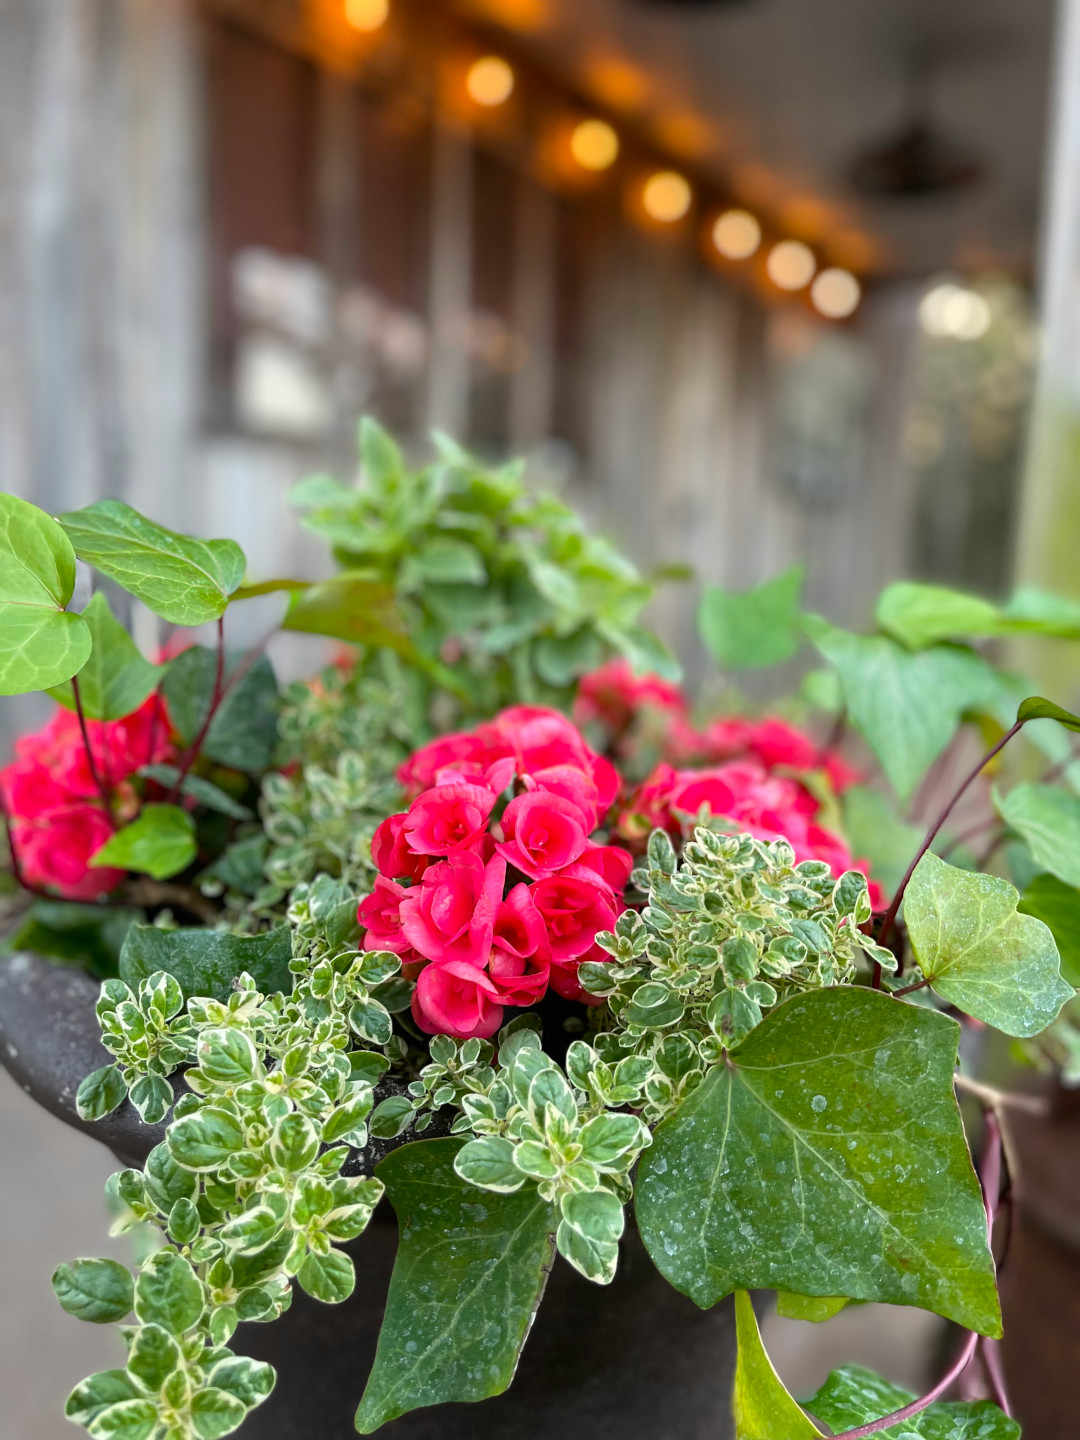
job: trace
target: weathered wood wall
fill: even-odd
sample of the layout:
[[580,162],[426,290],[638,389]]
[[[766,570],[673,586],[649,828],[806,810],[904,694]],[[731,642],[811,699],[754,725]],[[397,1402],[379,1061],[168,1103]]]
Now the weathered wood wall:
[[[0,485],[58,512],[106,494],[124,497],[170,525],[240,538],[257,572],[326,563],[284,514],[283,497],[299,474],[341,460],[342,428],[318,444],[296,444],[223,424],[212,400],[209,329],[209,172],[214,135],[207,119],[210,18],[191,0],[0,0]],[[808,562],[810,600],[838,620],[859,621],[881,582],[904,569],[912,498],[897,444],[911,305],[900,292],[871,296],[858,329],[840,338],[803,321],[794,348],[811,358],[822,339],[846,349],[848,368],[870,377],[861,416],[841,418],[863,449],[836,485],[808,489],[784,480],[780,372],[792,363],[791,326],[702,267],[691,248],[662,245],[613,216],[598,232],[580,268],[577,351],[570,357],[555,325],[557,201],[522,176],[514,209],[513,323],[528,342],[528,363],[509,376],[507,440],[529,449],[545,438],[570,406],[578,461],[571,493],[644,564],[686,559],[704,580],[749,586],[800,557]],[[470,375],[454,333],[475,286],[470,191],[478,161],[467,137],[439,128],[429,169],[431,232],[426,304],[432,356],[416,424],[468,431]],[[349,268],[341,218],[380,201],[356,182],[347,147],[355,144],[355,127],[341,119],[345,81],[321,78],[319,180],[327,267]],[[690,587],[677,587],[658,606],[658,621],[693,661]]]

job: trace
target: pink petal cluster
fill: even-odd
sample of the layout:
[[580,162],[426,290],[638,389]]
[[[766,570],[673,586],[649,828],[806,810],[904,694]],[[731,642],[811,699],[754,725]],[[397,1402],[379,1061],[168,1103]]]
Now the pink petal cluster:
[[629,729],[642,710],[650,709],[672,717],[685,718],[689,708],[687,700],[679,686],[653,673],[635,674],[631,664],[625,658],[614,658],[580,679],[574,705],[574,718],[580,724],[603,723],[614,736],[619,736]]
[[372,892],[358,907],[367,949],[388,949],[402,956],[404,972],[417,981],[412,1013],[423,1030],[462,1038],[492,1035],[502,1023],[504,1007],[533,1005],[551,988],[566,999],[589,1000],[576,978],[582,960],[599,957],[596,932],[610,928],[624,907],[622,896],[633,863],[627,849],[595,843],[593,836],[616,800],[620,782],[612,764],[592,751],[574,724],[555,710],[515,706],[473,730],[444,736],[414,753],[398,772],[411,801],[409,810],[385,819],[372,840],[372,856],[379,873]]
[[[117,887],[126,872],[108,867],[91,868],[89,861],[113,831],[92,772],[76,714],[59,707],[45,728],[16,742],[16,759],[0,772],[0,793],[22,875],[28,885],[51,889],[70,900],[90,900]],[[87,728],[97,773],[105,786],[115,793],[121,809],[124,802],[124,783],[140,766],[174,759],[169,725],[161,699],[152,695],[135,713],[118,721],[87,721]]]

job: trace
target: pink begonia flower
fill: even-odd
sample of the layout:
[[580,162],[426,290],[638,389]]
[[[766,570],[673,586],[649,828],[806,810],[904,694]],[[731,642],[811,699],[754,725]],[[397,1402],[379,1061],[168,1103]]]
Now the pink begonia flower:
[[472,732],[454,732],[440,737],[415,752],[397,769],[397,780],[412,798],[434,784],[437,772],[442,768],[462,762],[483,761],[486,747],[482,739]]
[[89,803],[74,803],[52,811],[41,819],[24,822],[12,820],[21,874],[28,885],[53,888],[69,900],[90,901],[115,889],[125,877],[126,871],[111,867],[91,867],[90,860],[112,835],[113,828],[100,807]]
[[575,721],[579,724],[601,722],[618,735],[632,724],[639,710],[646,707],[676,715],[684,714],[688,707],[686,698],[678,686],[653,673],[637,675],[626,658],[615,658],[582,677],[579,683],[573,711]]
[[359,903],[357,914],[358,921],[366,930],[363,946],[364,950],[387,950],[399,954],[407,953],[411,947],[402,930],[401,913],[402,900],[410,893],[405,888],[380,874],[376,877],[372,893]]
[[376,830],[371,843],[372,859],[381,875],[389,879],[408,878],[418,880],[433,861],[430,856],[414,853],[402,832],[406,814],[395,814],[383,821]]
[[486,787],[468,784],[452,784],[433,788],[424,792],[411,804],[400,831],[413,853],[433,856],[446,856],[457,851],[474,847],[484,833],[497,796]]
[[594,946],[596,932],[612,928],[622,908],[613,891],[595,871],[586,866],[570,866],[564,873],[537,881],[531,888],[532,900],[545,923],[553,964],[561,964],[578,959]]
[[512,888],[500,907],[495,924],[489,970],[503,1004],[526,1005],[542,997],[549,985],[550,957],[546,927],[533,901],[530,888],[527,884],[521,883]]
[[633,858],[627,850],[619,846],[607,845],[590,845],[582,853],[576,863],[594,869],[608,885],[616,895],[620,895],[628,882],[633,868]]
[[533,879],[544,878],[555,874],[574,862],[586,848],[591,827],[577,806],[559,795],[544,791],[529,791],[512,801],[502,816],[502,827],[506,840],[496,843],[496,850],[508,863]]
[[506,865],[501,857],[495,856],[486,863],[475,852],[463,851],[433,865],[424,874],[419,884],[406,891],[400,906],[402,932],[411,946],[421,955],[437,964],[446,964],[459,961],[478,968],[486,965],[490,951],[496,913],[503,896]]
[[590,833],[599,823],[601,817],[599,807],[599,791],[591,774],[575,766],[562,765],[540,770],[523,778],[523,782],[527,791],[548,793],[560,796],[577,807],[581,814],[586,830]]
[[411,1003],[412,1014],[419,1027],[427,1033],[442,1033],[461,1039],[491,1037],[502,1025],[503,1007],[498,1003],[496,987],[483,970],[461,962],[452,962],[443,965],[429,964],[420,972]]

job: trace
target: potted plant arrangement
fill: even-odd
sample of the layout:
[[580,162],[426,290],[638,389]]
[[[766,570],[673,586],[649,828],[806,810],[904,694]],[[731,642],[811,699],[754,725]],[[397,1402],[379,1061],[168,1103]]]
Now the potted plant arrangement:
[[[294,501],[342,567],[331,580],[249,582],[238,545],[177,535],[112,500],[55,519],[13,496],[0,496],[0,694],[47,689],[60,708],[0,775],[16,921],[0,980],[5,1062],[45,1104],[104,1138],[127,1165],[108,1184],[116,1230],[137,1236],[139,1264],[76,1258],[52,1277],[59,1303],[79,1319],[119,1324],[127,1361],[76,1386],[65,1413],[98,1440],[215,1440],[245,1425],[252,1436],[350,1432],[434,1436],[725,1434],[731,1328],[738,1334],[731,1416],[739,1440],[878,1434],[1010,1440],[1019,1434],[1001,1378],[993,1220],[1009,1203],[1009,1097],[979,1079],[980,1041],[995,1033],[1068,1078],[1080,1071],[1072,1002],[1080,848],[1070,735],[1080,721],[990,662],[996,637],[1025,632],[1080,636],[1080,607],[1030,590],[1002,606],[927,586],[893,585],[881,596],[874,635],[854,635],[802,610],[798,571],[749,593],[706,592],[701,631],[726,673],[786,660],[808,641],[824,660],[780,717],[734,713],[696,723],[663,646],[637,623],[650,587],[562,503],[529,495],[515,466],[489,471],[444,440],[434,465],[413,473],[384,432],[362,426],[360,484],[305,481]],[[762,1347],[749,1291],[776,1291],[782,1313],[817,1321],[864,1300],[922,1307],[962,1328],[956,1361],[925,1397],[856,1367],[843,1367],[801,1405],[788,1395]],[[281,591],[284,629],[335,638],[351,648],[315,680],[279,691],[263,645],[236,656],[226,646],[228,607]],[[141,654],[109,604],[125,592],[175,629],[153,661]],[[1020,733],[1048,756],[1043,779],[984,789]],[[950,792],[922,835],[898,811],[920,789]],[[72,611],[77,559],[102,579],[89,604]],[[983,1375],[988,1399],[941,1400],[959,1375]],[[183,645],[184,627],[216,625],[216,645]],[[1004,852],[1016,885],[987,869]]]

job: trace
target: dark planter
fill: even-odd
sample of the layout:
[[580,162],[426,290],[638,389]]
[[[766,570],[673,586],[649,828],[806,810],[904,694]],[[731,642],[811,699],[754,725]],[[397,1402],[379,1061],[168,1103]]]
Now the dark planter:
[[[655,1270],[635,1231],[627,1235],[615,1283],[605,1288],[591,1285],[558,1258],[512,1387],[506,1394],[478,1405],[449,1405],[418,1411],[383,1427],[388,1440],[550,1440],[624,1440],[731,1440],[730,1394],[735,1354],[734,1325],[730,1300],[704,1313],[670,1287]],[[355,1435],[352,1418],[373,1359],[396,1246],[393,1214],[384,1204],[367,1232],[351,1248],[359,1277],[352,1297],[342,1307],[321,1306],[297,1290],[291,1310],[270,1325],[242,1325],[232,1344],[239,1351],[273,1363],[279,1375],[272,1398],[251,1415],[240,1434],[250,1440],[346,1440]],[[129,1105],[96,1125],[80,1121],[73,1100],[81,1077],[109,1060],[99,1041],[93,1005],[98,985],[81,972],[22,954],[0,962],[0,1058],[19,1083],[48,1110],[105,1143],[126,1164],[140,1164],[164,1127],[144,1127]]]

